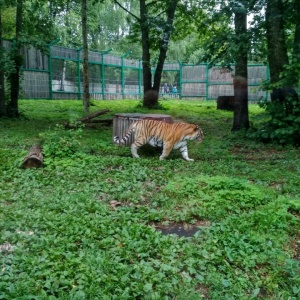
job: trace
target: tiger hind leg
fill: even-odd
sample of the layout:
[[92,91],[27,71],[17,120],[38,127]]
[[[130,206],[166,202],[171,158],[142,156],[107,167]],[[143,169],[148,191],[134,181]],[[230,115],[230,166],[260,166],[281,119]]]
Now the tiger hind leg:
[[138,147],[133,143],[131,146],[131,152],[133,157],[136,158],[140,158],[140,157],[137,152],[137,151],[139,147]]
[[136,158],[140,158],[140,157],[137,152],[137,151],[141,146],[145,144],[145,142],[140,140],[136,140],[134,141],[136,142],[132,143],[131,148],[131,152],[133,157]]

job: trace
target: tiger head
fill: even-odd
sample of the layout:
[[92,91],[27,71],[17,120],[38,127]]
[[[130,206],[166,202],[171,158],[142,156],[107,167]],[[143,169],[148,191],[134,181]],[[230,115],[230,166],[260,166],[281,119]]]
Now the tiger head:
[[203,141],[204,137],[203,131],[202,130],[198,125],[190,124],[189,129],[187,135],[189,140],[195,140],[199,142],[199,143]]

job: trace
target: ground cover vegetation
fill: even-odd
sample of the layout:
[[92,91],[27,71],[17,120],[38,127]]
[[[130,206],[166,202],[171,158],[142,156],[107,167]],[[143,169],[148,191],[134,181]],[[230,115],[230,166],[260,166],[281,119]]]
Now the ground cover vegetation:
[[[161,101],[161,109],[154,112],[168,114],[176,119],[199,124],[203,129],[206,138],[202,144],[189,143],[189,154],[196,162],[185,162],[176,150],[164,161],[159,161],[157,149],[145,147],[141,152],[142,159],[132,159],[128,147],[120,148],[112,144],[112,126],[103,126],[97,129],[82,128],[66,130],[62,125],[66,121],[73,123],[83,115],[81,101],[44,101],[20,100],[21,117],[17,119],[1,118],[0,123],[1,132],[0,149],[0,180],[1,184],[0,205],[0,252],[1,258],[0,281],[0,299],[277,299],[300,299],[299,247],[300,211],[299,186],[300,163],[299,151],[294,148],[260,143],[245,137],[243,132],[231,132],[232,112],[216,111],[216,102],[171,100]],[[111,111],[104,117],[111,118],[115,113],[130,112],[151,112],[132,100],[98,101],[91,106],[91,111],[107,108]],[[39,169],[20,169],[22,159],[33,144],[43,144],[44,166]],[[199,229],[193,236],[164,235],[158,228],[166,227],[178,224]],[[269,117],[259,105],[251,104],[249,108],[250,123],[255,125]]]

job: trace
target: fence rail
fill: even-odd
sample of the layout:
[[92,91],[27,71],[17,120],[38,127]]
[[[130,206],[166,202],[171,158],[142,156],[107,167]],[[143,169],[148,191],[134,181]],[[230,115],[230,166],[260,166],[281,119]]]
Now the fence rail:
[[[23,63],[23,69],[21,98],[62,99],[81,99],[83,91],[83,54],[81,49],[72,49],[51,44],[47,55],[34,47],[22,47]],[[233,95],[233,83],[234,65],[231,72],[219,66],[210,67],[207,63],[195,65],[178,62],[164,63],[162,78],[161,97],[189,98],[210,100],[215,99],[220,95],[225,96]],[[120,56],[112,55],[109,50],[101,52],[89,51],[89,65],[90,93],[92,99],[118,99],[123,98],[140,99],[143,93],[142,70],[142,60],[127,59],[129,53]],[[269,96],[267,92],[260,89],[261,82],[269,78],[269,67],[260,63],[254,65],[248,65],[248,93],[250,101],[256,101],[260,99],[267,99]],[[9,50],[12,42],[4,40],[4,49]],[[168,87],[167,91],[162,87],[165,83]],[[176,85],[176,92],[172,89]]]

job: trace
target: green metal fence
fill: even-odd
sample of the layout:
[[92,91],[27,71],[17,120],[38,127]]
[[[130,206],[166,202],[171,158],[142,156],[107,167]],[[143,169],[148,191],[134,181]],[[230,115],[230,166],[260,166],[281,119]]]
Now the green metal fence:
[[[48,54],[44,54],[40,51],[32,47],[22,47],[22,53],[24,57],[21,98],[58,99],[81,99],[83,90],[83,79],[82,66],[83,56],[82,49],[75,49],[57,46],[58,40],[50,44]],[[90,94],[92,99],[141,99],[143,91],[142,72],[142,64],[141,60],[130,59],[130,51],[121,56],[111,55],[111,49],[101,52],[89,51],[89,64]],[[206,63],[195,65],[178,62],[164,63],[162,76],[161,97],[166,98],[176,98],[203,99],[207,100],[214,99],[221,95],[226,96],[233,95],[233,83],[234,65],[231,72],[219,66],[211,67]],[[268,93],[260,89],[261,82],[269,78],[269,67],[262,64],[248,65],[248,93],[250,102],[268,98]],[[11,41],[4,41],[4,48],[9,49]],[[163,87],[164,83],[168,88],[167,92]],[[172,90],[176,86],[176,91]]]

